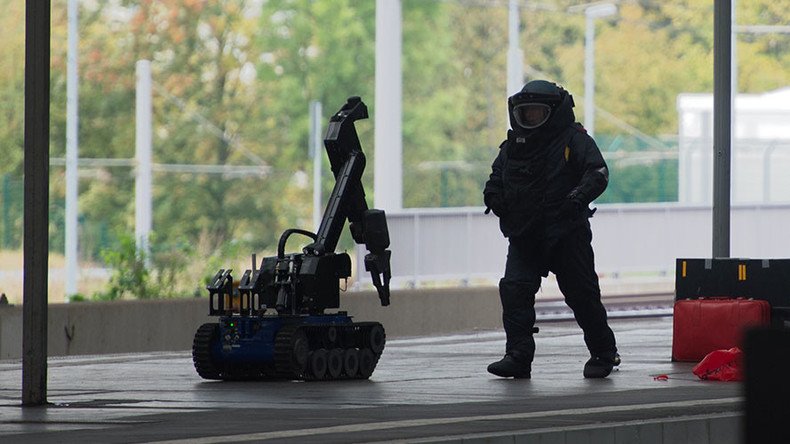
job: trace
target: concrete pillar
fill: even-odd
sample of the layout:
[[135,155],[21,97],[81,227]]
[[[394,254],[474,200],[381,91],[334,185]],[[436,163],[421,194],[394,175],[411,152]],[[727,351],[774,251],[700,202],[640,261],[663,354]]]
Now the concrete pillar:
[[400,210],[402,206],[402,83],[401,54],[402,35],[401,0],[376,0],[375,83],[374,160],[374,206],[385,211]]

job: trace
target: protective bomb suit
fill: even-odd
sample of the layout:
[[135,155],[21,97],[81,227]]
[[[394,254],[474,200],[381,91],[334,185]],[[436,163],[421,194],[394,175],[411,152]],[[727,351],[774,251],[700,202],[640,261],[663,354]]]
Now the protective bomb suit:
[[588,218],[595,212],[588,205],[605,190],[608,182],[608,169],[599,149],[581,125],[575,122],[573,97],[562,88],[545,80],[536,80],[528,82],[521,91],[508,99],[511,129],[492,165],[492,171],[484,189],[484,199],[487,209],[499,217],[500,229],[509,242],[505,273],[499,284],[506,338],[506,353],[503,359],[490,365],[488,371],[498,376],[529,378],[535,349],[533,330],[536,318],[534,306],[536,293],[550,270],[555,274],[559,287],[584,334],[584,339],[591,356],[584,369],[584,377],[606,377],[620,361],[613,332],[608,325],[606,311],[600,300],[600,291],[591,244],[592,235]]

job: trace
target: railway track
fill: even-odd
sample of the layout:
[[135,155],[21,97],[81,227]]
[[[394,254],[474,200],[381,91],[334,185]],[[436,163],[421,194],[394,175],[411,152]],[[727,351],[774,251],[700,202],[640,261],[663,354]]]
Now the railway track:
[[[674,293],[650,293],[637,295],[613,295],[603,296],[602,300],[606,308],[609,318],[627,318],[671,316],[674,302]],[[537,320],[573,320],[573,315],[569,307],[565,304],[563,299],[557,298],[538,299],[535,305]]]

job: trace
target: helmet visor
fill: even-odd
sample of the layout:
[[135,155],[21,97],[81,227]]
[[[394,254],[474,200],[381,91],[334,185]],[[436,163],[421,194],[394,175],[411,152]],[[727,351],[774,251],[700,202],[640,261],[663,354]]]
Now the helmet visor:
[[535,129],[542,125],[549,119],[551,108],[549,105],[541,103],[524,103],[515,106],[513,109],[513,116],[516,123],[524,129]]

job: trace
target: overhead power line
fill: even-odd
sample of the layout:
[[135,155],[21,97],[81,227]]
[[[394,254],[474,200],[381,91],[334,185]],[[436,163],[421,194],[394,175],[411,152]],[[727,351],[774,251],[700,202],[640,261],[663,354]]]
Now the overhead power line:
[[[439,2],[454,3],[468,7],[494,8],[507,8],[509,5],[509,0],[433,0]],[[536,2],[532,0],[517,0],[517,5],[520,9],[529,10],[538,10],[556,12],[560,11],[557,6],[549,3]]]
[[154,80],[153,87],[155,90],[194,120],[205,127],[209,132],[228,144],[232,148],[237,150],[250,160],[259,165],[268,165],[262,158],[255,154],[236,139],[230,136],[222,129],[203,115],[193,110],[189,110],[186,102],[182,99],[172,94]]
[[735,27],[735,32],[740,33],[765,34],[770,34],[774,33],[785,34],[790,33],[790,26],[784,25],[741,25]]
[[[604,109],[596,105],[595,107],[602,117],[617,127],[645,142],[647,144],[652,147],[660,150],[667,148],[660,140],[645,133]],[[530,65],[525,65],[525,72],[538,78],[552,78],[549,75],[537,69]],[[583,95],[574,94],[574,97],[584,98]]]
[[[206,174],[221,174],[227,176],[237,177],[250,176],[264,177],[272,173],[272,168],[266,165],[241,166],[227,165],[185,164],[170,164],[152,163],[152,170],[156,172],[173,173]],[[136,167],[136,163],[135,159],[115,158],[80,158],[78,161],[78,167],[89,168]],[[55,166],[65,166],[66,162],[65,158],[50,158],[50,165]]]

